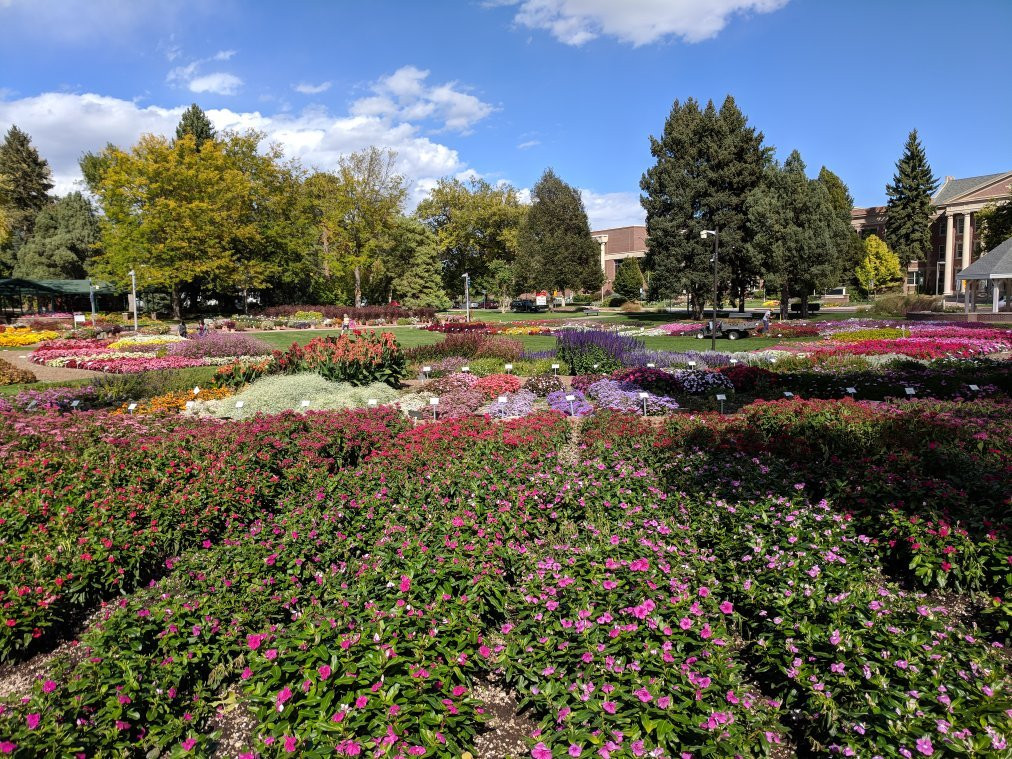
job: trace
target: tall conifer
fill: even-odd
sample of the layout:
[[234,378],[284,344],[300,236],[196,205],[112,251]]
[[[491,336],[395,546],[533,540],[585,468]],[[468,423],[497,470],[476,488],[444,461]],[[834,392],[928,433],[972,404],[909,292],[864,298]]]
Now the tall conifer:
[[176,129],[176,136],[177,140],[188,134],[194,136],[198,150],[205,141],[215,139],[216,135],[215,129],[203,110],[195,102],[184,112]]
[[0,252],[0,276],[8,276],[13,266],[16,252],[30,237],[34,229],[35,219],[41,209],[51,202],[48,192],[53,186],[50,169],[47,161],[40,157],[29,136],[15,125],[11,125],[0,148],[0,207],[6,217],[10,238]]
[[886,186],[888,198],[886,217],[886,241],[898,256],[903,266],[912,260],[924,260],[931,244],[931,226],[932,209],[931,198],[938,186],[938,181],[933,175],[916,129],[909,133],[902,158],[897,162],[893,183]]

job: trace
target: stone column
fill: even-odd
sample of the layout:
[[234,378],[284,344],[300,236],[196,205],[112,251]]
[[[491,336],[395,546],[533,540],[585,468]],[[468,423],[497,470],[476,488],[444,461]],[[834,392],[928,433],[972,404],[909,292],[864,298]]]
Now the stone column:
[[948,296],[954,294],[954,232],[953,215],[947,213],[946,218],[945,264],[944,269],[944,295]]
[[998,306],[1002,291],[1004,290],[1000,281],[998,280],[992,280],[993,288],[992,313],[999,313],[999,308]]
[[[961,268],[965,269],[970,266],[972,249],[971,244],[972,240],[971,225],[971,214],[967,213],[963,215],[964,222],[963,227],[962,250],[962,263]],[[966,286],[970,286],[969,281]]]

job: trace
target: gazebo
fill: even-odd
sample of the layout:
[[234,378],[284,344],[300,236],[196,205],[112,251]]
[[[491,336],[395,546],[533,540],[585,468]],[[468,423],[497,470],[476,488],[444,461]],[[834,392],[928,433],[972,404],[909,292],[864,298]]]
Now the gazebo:
[[966,283],[964,294],[965,311],[976,310],[976,287],[971,287],[969,282],[990,281],[993,293],[992,302],[992,313],[998,313],[1000,301],[1003,295],[1006,301],[1005,310],[1011,310],[1012,300],[1012,236],[958,273],[955,278]]
[[0,279],[0,314],[17,315],[24,314],[26,300],[38,309],[44,304],[52,311],[63,309],[69,311],[90,309],[93,287],[95,299],[104,298],[107,302],[110,297],[118,295],[116,289],[108,283],[83,279],[79,280],[32,280],[17,278]]

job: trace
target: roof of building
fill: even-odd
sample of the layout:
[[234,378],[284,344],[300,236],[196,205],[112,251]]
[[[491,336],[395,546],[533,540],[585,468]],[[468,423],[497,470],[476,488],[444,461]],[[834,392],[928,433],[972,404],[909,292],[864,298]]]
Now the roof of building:
[[1012,279],[1012,237],[1010,237],[957,274],[956,280]]
[[43,295],[79,295],[88,296],[90,287],[94,284],[97,295],[109,295],[115,293],[116,289],[109,283],[85,279],[79,280],[31,280],[18,278],[0,279],[0,293],[4,294]]
[[1010,173],[1011,172],[998,172],[1000,173],[957,179],[953,178],[947,179],[932,198],[933,205],[939,206],[987,185]]

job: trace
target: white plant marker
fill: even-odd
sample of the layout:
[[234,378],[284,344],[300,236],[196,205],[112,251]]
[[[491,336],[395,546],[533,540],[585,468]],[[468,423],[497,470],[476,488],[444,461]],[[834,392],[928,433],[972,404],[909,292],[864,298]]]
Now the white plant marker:
[[199,394],[200,390],[199,386],[194,386],[193,391],[192,391],[195,396]]
[[506,395],[502,395],[498,396],[497,401],[500,404],[504,404],[508,402],[508,399]]
[[785,398],[790,398],[794,397],[794,396],[793,392],[787,391],[786,390],[783,394]]
[[647,368],[652,368],[650,369],[656,368],[656,364],[652,362],[646,364]]
[[561,366],[557,363],[552,363],[551,367],[553,371],[553,375],[557,375],[560,367]]
[[378,404],[378,400],[374,398],[371,398],[367,400],[367,402],[368,406],[373,407],[377,406]]
[[439,401],[439,397],[433,397],[429,399],[429,403],[432,408],[433,416],[433,420],[437,420],[437,414]]
[[980,390],[979,386],[975,384],[970,384],[969,387],[970,390],[976,392]]
[[300,407],[305,408],[309,407],[311,401],[304,399],[300,402]]
[[128,406],[128,412],[132,414],[137,407],[137,403],[133,402],[135,403],[130,403]]
[[904,389],[907,396],[914,396],[916,392],[915,388],[911,387],[905,387]]
[[431,372],[431,366],[423,366],[422,369],[423,375],[425,379],[429,379],[429,375]]
[[195,407],[195,402],[191,400],[190,401],[186,401],[185,406],[186,410],[191,410]]
[[470,367],[468,366],[462,366],[461,369],[462,372],[466,373],[470,372]]
[[570,408],[570,415],[575,417],[575,411],[574,407],[575,395],[569,394],[565,396],[565,400],[569,402]]
[[70,404],[71,408],[76,409],[80,404],[80,400],[73,400]]
[[244,405],[244,401],[240,400],[236,401],[235,405],[236,409],[242,409]]
[[504,365],[504,369],[507,374],[511,373],[511,372],[513,368],[513,364],[512,363],[508,363]]
[[638,393],[638,396],[642,401],[644,417],[647,415],[647,400],[650,393],[642,391]]
[[730,364],[733,366],[737,364],[738,362],[738,360],[734,358],[730,359]]
[[695,361],[691,361],[691,359],[688,363],[689,368],[692,369],[696,367],[697,366],[697,362]]
[[726,400],[726,394],[716,394],[716,398],[720,404],[720,413],[723,414],[724,412],[724,403]]
[[855,387],[848,387],[847,386],[846,391],[849,395],[855,395],[857,391]]

